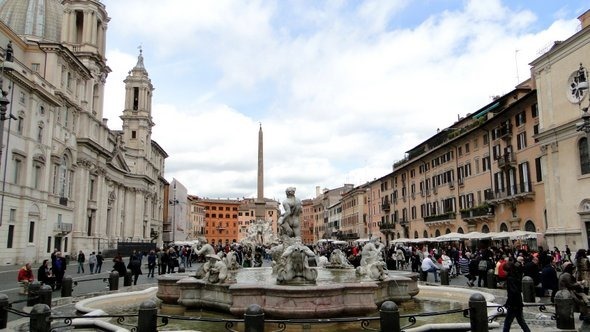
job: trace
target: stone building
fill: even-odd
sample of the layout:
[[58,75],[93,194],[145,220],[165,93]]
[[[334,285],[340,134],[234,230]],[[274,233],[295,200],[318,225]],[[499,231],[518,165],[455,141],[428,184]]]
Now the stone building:
[[46,259],[55,247],[66,254],[115,248],[118,240],[161,241],[165,181],[163,176],[166,153],[151,137],[153,125],[151,103],[153,88],[140,53],[135,67],[131,69],[125,81],[126,97],[121,118],[123,122],[122,130],[110,130],[103,116],[104,83],[110,71],[105,58],[106,33],[109,19],[104,5],[98,1],[20,0],[7,0],[0,3],[0,45],[2,49],[2,87],[7,99],[7,120],[2,119],[2,158],[0,164],[2,183],[0,202],[0,264],[12,264]]
[[566,243],[571,248],[588,248],[590,244],[590,154],[589,150],[590,120],[588,109],[590,103],[588,85],[588,69],[590,65],[590,11],[586,11],[579,19],[581,23],[581,30],[565,40],[557,42],[546,52],[531,63],[535,86],[538,94],[540,126],[537,138],[541,147],[546,199],[544,200],[547,230],[545,236],[550,247],[556,246],[563,250]]

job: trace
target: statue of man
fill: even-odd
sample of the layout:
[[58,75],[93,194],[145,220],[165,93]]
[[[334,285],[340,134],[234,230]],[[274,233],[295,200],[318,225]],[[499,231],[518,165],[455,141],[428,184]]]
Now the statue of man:
[[286,190],[286,199],[281,203],[285,211],[279,219],[278,222],[284,236],[291,238],[301,238],[300,221],[299,217],[302,211],[301,201],[295,197],[295,187],[288,187]]

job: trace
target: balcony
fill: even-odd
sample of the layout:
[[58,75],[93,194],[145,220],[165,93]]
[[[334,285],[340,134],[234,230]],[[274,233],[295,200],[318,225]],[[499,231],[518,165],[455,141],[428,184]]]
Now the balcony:
[[390,207],[390,203],[388,201],[384,201],[381,206],[381,209],[386,212],[389,212],[391,208]]
[[499,156],[497,160],[497,162],[498,168],[503,169],[511,168],[516,167],[516,159],[514,153],[509,152]]
[[54,231],[57,233],[61,233],[62,235],[69,234],[72,230],[72,223],[57,223],[55,226]]
[[59,197],[59,204],[63,206],[67,206],[68,204],[68,198],[66,197]]
[[518,183],[509,186],[505,188],[495,190],[494,192],[488,191],[485,195],[486,199],[490,204],[495,205],[505,203],[519,203],[526,200],[533,200],[535,195],[532,184],[529,180],[528,182]]
[[449,224],[454,221],[455,221],[456,217],[456,213],[454,212],[446,212],[446,213],[430,216],[424,218],[424,222],[429,226],[436,225]]
[[454,181],[449,181],[448,183],[449,189],[453,189],[455,188],[455,184]]
[[512,136],[512,128],[510,124],[511,123],[507,123],[495,129],[496,134],[496,138],[510,139]]
[[472,208],[460,210],[461,217],[465,222],[474,224],[480,221],[483,222],[492,220],[494,217],[494,207],[490,205],[485,204]]
[[394,232],[395,227],[395,223],[391,222],[381,222],[377,224],[379,227],[381,232],[385,234],[392,233]]
[[340,239],[341,240],[354,240],[359,238],[358,233],[344,233],[339,235]]

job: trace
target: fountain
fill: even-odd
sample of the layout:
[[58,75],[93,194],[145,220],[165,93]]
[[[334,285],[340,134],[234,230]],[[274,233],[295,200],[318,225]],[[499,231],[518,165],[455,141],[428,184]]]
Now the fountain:
[[[158,289],[157,296],[162,302],[162,313],[180,314],[187,310],[200,309],[210,309],[230,313],[239,317],[243,315],[247,307],[254,303],[261,306],[267,316],[279,318],[321,318],[374,313],[383,302],[390,300],[398,302],[406,301],[418,294],[418,274],[410,272],[387,271],[381,253],[384,245],[372,241],[365,245],[362,252],[361,265],[355,270],[341,253],[336,252],[332,261],[325,267],[309,267],[308,258],[315,258],[315,254],[306,246],[301,243],[299,214],[301,213],[301,203],[295,196],[295,188],[286,188],[287,199],[282,203],[285,211],[279,219],[281,243],[272,249],[273,267],[240,268],[232,263],[232,257],[222,257],[209,253],[207,256],[209,260],[195,276],[184,274],[171,274],[158,277]],[[250,232],[256,236],[259,232]],[[256,239],[246,239],[251,242]]]

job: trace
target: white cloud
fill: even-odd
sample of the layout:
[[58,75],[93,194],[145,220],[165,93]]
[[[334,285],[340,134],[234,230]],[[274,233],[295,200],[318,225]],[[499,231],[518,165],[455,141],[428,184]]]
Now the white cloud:
[[386,174],[394,161],[403,158],[405,152],[441,128],[451,125],[458,117],[475,111],[491,101],[490,96],[504,94],[529,76],[528,63],[538,56],[537,52],[554,40],[567,38],[577,27],[576,13],[570,13],[571,19],[557,21],[538,32],[531,27],[539,22],[533,8],[512,10],[499,0],[466,0],[464,7],[430,13],[421,24],[393,29],[392,20],[411,13],[408,1],[367,1],[355,6],[345,1],[312,2],[292,1],[207,1],[105,0],[111,20],[108,32],[108,64],[113,70],[108,82],[105,115],[111,119],[111,128],[122,111],[124,91],[122,81],[137,59],[136,45],[144,45],[145,64],[155,87],[153,113],[155,124],[153,137],[168,153],[166,178],[176,177],[194,195],[228,197],[255,196],[258,121],[263,123],[265,139],[265,192],[267,197],[283,198],[285,187],[295,185],[301,198],[314,197],[316,185],[331,188],[348,183],[360,184]]

